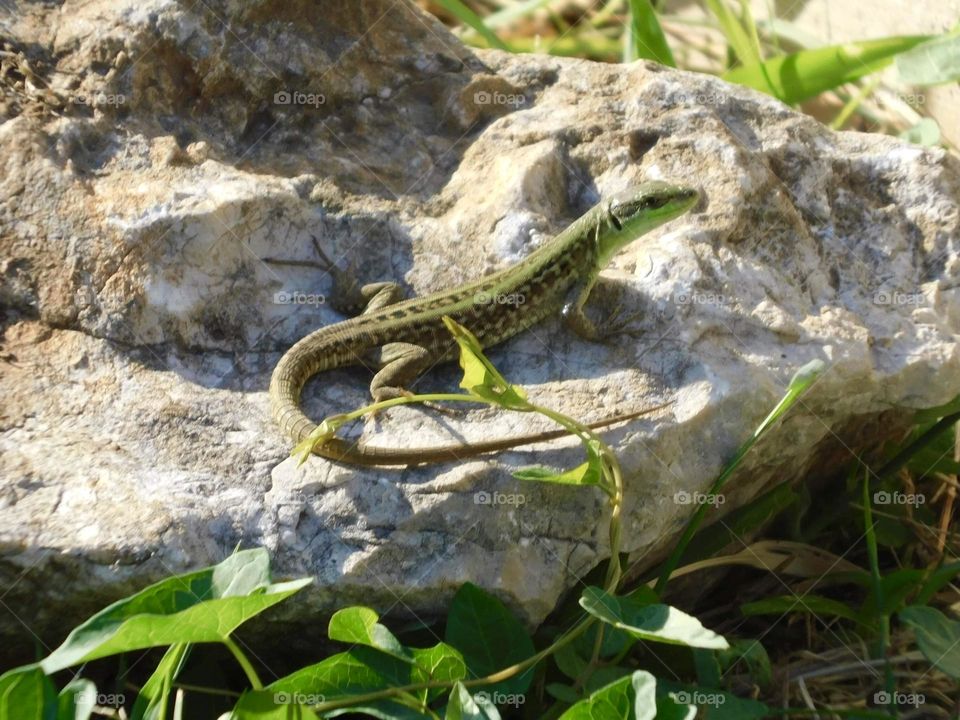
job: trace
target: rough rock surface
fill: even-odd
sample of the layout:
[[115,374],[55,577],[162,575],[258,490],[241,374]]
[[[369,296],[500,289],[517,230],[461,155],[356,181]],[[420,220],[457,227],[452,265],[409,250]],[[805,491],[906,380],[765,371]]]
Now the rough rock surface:
[[[708,78],[640,63],[618,67],[550,57],[473,53],[416,8],[392,0],[327,2],[321,19],[308,2],[203,3],[121,2],[21,3],[22,13],[2,20],[9,50],[22,58],[3,65],[0,137],[0,305],[4,310],[0,370],[0,573],[4,587],[0,633],[20,641],[58,642],[71,622],[153,579],[219,561],[239,543],[269,547],[280,576],[313,575],[317,583],[285,607],[291,621],[358,601],[398,614],[441,612],[458,584],[469,579],[496,592],[535,623],[606,554],[604,497],[599,491],[518,484],[509,471],[524,464],[572,465],[580,455],[569,441],[455,464],[400,470],[354,469],[314,459],[298,470],[269,418],[266,390],[272,367],[284,349],[317,325],[342,319],[326,302],[331,280],[319,271],[264,263],[263,257],[312,259],[311,238],[365,281],[394,277],[418,293],[449,286],[519,259],[603,196],[649,176],[698,185],[705,195],[695,212],[625,250],[607,274],[620,280],[625,308],[643,310],[635,335],[593,346],[551,321],[490,353],[501,370],[539,401],[586,420],[670,400],[669,408],[606,434],[619,451],[628,481],[623,544],[639,558],[653,558],[692,510],[682,494],[702,491],[781,395],[793,371],[814,357],[829,368],[778,432],[756,449],[727,492],[725,509],[833,460],[868,452],[908,422],[912,409],[935,406],[960,393],[958,267],[960,164],[945,153],[871,135],[833,133],[767,97]],[[450,418],[411,409],[382,416],[363,430],[378,445],[425,443],[519,432],[532,421],[482,410]],[[366,403],[368,370],[332,372],[307,388],[314,417]],[[454,387],[455,367],[422,378],[416,389]]]

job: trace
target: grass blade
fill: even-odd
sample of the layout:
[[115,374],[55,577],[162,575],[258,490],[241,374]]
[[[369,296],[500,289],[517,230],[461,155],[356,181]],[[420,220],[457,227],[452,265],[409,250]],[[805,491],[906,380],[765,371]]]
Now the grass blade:
[[773,58],[760,64],[752,64],[730,70],[723,75],[724,79],[771,94],[788,104],[794,104],[877,71],[890,64],[896,56],[930,39],[930,36],[897,36],[877,40],[863,41],[808,50],[803,50],[784,56]]
[[454,16],[463,24],[471,28],[484,38],[491,46],[506,51],[511,51],[508,45],[503,41],[484,23],[483,19],[460,0],[436,0],[437,4]]
[[757,37],[756,27],[745,3],[741,2],[745,20],[743,24],[733,14],[723,0],[706,0],[706,4],[719,22],[721,29],[734,53],[744,66],[759,66],[763,62]]
[[630,17],[628,31],[625,35],[626,42],[624,60],[630,62],[640,58],[653,60],[670,67],[676,67],[675,61],[657,17],[656,13],[649,0],[629,0]]
[[[784,396],[757,428],[749,439],[743,444],[712,485],[708,494],[713,495],[717,494],[752,447],[797,401],[823,371],[825,366],[821,360],[813,360],[798,370],[792,379]],[[659,595],[663,590],[707,512],[709,505],[701,503],[688,522],[680,539],[663,568],[654,590]]]

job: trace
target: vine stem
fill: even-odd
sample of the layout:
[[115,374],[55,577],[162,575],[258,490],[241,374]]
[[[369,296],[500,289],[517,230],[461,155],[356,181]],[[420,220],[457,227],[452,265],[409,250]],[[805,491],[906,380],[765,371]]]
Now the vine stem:
[[251,685],[254,690],[261,690],[263,686],[255,670],[249,660],[232,638],[228,636],[222,641],[234,656],[238,663],[244,671]]

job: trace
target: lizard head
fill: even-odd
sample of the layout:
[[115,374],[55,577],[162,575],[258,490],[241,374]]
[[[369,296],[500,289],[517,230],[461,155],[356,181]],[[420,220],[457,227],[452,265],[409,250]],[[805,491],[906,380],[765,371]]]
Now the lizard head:
[[645,233],[685,213],[697,203],[700,196],[696,189],[658,181],[648,181],[614,195],[606,201],[606,226],[599,234],[599,252],[602,266],[624,246]]

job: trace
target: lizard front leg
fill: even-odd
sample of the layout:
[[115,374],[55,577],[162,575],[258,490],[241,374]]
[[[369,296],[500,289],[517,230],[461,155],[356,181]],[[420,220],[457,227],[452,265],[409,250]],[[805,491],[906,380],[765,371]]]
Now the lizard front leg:
[[[640,313],[636,312],[623,315],[619,310],[619,305],[605,318],[601,329],[586,315],[584,308],[593,290],[598,283],[607,283],[600,276],[601,267],[595,266],[570,290],[568,298],[561,311],[561,315],[567,327],[580,337],[593,342],[601,342],[622,331]],[[599,224],[594,232],[599,233]]]

